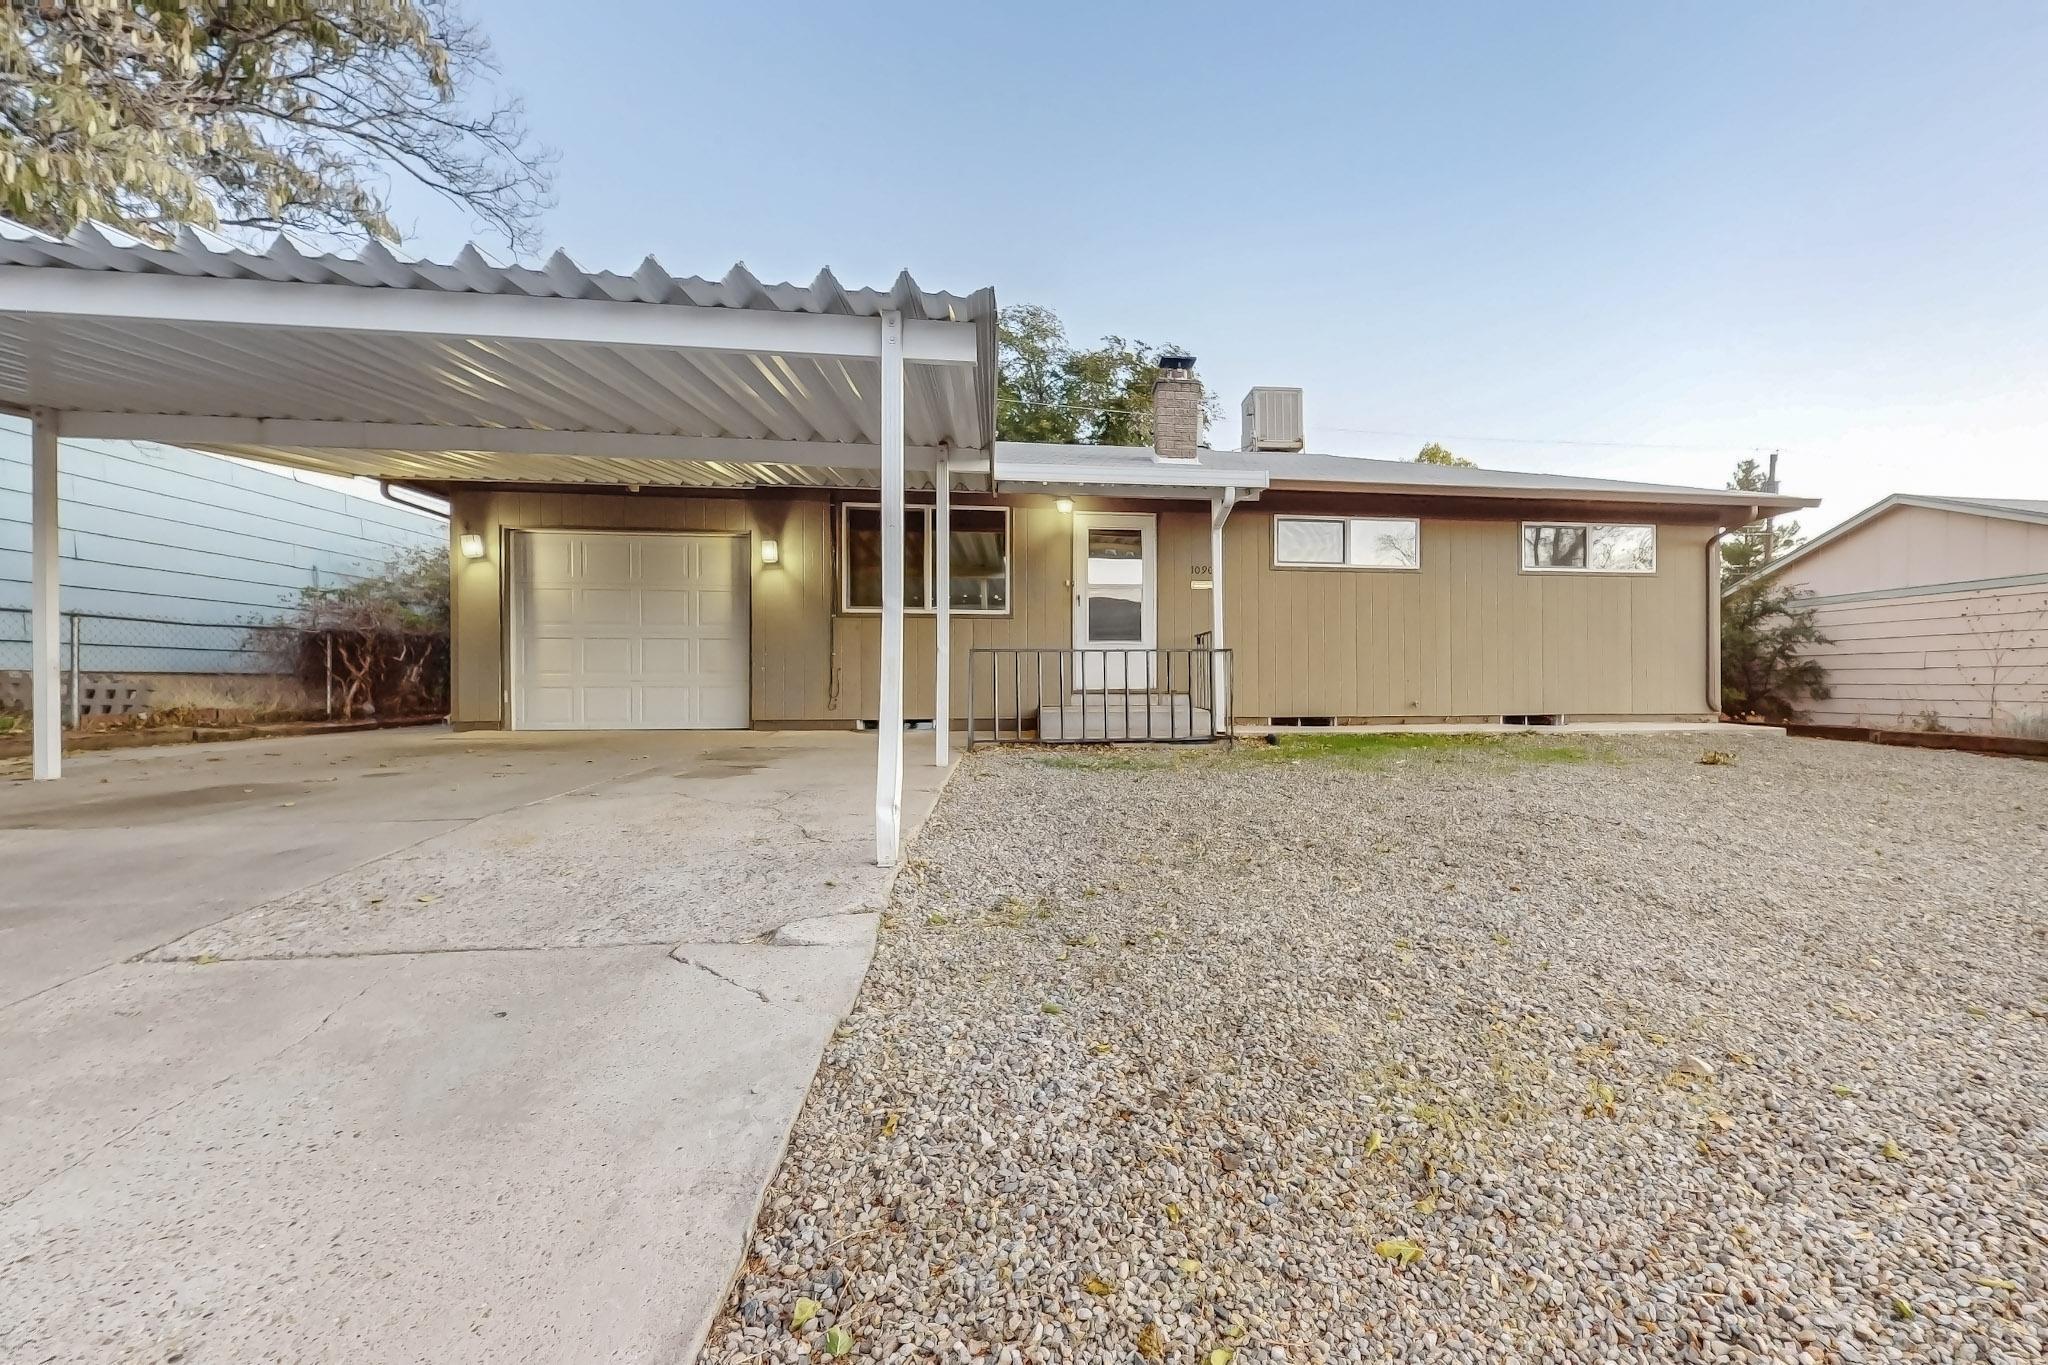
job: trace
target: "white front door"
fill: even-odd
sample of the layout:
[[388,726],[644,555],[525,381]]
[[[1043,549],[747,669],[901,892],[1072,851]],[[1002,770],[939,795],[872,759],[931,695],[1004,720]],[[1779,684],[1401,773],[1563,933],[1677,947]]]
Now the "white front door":
[[1148,513],[1077,512],[1073,514],[1074,643],[1081,656],[1076,678],[1079,688],[1116,690],[1150,688],[1153,679],[1151,650],[1157,647],[1156,608],[1156,517]]
[[513,620],[515,648],[512,719],[515,729],[744,729],[750,724],[749,541],[741,536],[671,533],[630,533],[520,532],[513,556]]

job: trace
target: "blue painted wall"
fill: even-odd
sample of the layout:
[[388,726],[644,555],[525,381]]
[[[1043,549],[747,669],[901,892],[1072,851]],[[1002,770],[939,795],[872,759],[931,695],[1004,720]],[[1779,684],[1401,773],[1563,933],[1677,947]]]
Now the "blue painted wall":
[[[202,453],[142,442],[66,441],[60,442],[61,606],[64,611],[227,625],[269,620],[307,585],[334,585],[376,570],[397,548],[446,544],[445,522],[390,504]],[[0,668],[25,666],[26,609],[29,603],[31,451],[26,421],[0,416]],[[101,657],[88,667],[188,669],[199,665],[160,655],[153,660]]]

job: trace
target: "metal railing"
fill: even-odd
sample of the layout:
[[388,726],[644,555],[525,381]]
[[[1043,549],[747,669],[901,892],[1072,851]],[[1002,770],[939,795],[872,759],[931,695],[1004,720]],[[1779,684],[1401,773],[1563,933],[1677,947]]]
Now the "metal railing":
[[1185,648],[1135,648],[977,647],[970,651],[966,702],[967,743],[1179,743],[1212,741],[1230,734],[1231,652],[1199,645]]

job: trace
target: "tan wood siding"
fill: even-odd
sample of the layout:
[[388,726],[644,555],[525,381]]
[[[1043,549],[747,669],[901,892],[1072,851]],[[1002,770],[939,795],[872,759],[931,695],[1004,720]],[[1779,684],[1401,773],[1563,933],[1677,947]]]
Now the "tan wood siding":
[[[1520,572],[1517,521],[1425,519],[1419,572],[1281,569],[1271,566],[1271,515],[1252,503],[1233,514],[1225,536],[1226,634],[1234,653],[1238,715],[1410,719],[1537,713],[1667,716],[1706,713],[1705,546],[1710,527],[1662,525],[1655,575],[1533,575]],[[505,691],[502,583],[504,532],[519,529],[715,530],[748,534],[753,545],[753,714],[757,722],[852,722],[877,713],[879,618],[837,613],[832,501],[823,497],[697,497],[460,490],[453,497],[451,535],[480,532],[492,550],[486,560],[454,563],[455,721],[465,724],[501,724]],[[1012,612],[1004,617],[954,617],[954,712],[966,710],[971,648],[984,645],[1066,648],[1072,639],[1071,521],[1046,498],[1012,498]],[[1158,630],[1162,647],[1184,647],[1211,624],[1211,592],[1191,585],[1211,561],[1207,505],[1158,503]],[[906,619],[906,715],[925,718],[933,710],[934,619],[915,614]],[[781,564],[761,566],[757,546],[764,535],[779,540]],[[987,706],[988,679],[975,679],[979,709]],[[1080,507],[1141,505],[1078,500]]]
[[2048,571],[2048,524],[1907,505],[1893,508],[1796,561],[1784,571],[1785,580],[1824,596],[2019,576]]

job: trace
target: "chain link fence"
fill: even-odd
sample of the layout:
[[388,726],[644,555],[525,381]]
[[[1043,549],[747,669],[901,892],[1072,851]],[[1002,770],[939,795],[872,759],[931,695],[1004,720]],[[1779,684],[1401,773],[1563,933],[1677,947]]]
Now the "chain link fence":
[[[100,613],[66,612],[60,616],[59,657],[67,724],[75,728],[86,719],[142,715],[165,709],[332,717],[349,708],[347,677],[361,648],[360,637],[345,634],[335,639],[282,624],[201,622]],[[0,712],[28,713],[31,707],[32,615],[28,609],[0,608]],[[439,646],[437,675],[421,679],[416,664],[410,682],[414,697],[445,691],[446,640],[435,636],[426,643]],[[359,677],[356,693],[371,692],[380,703],[389,700],[390,688]]]

